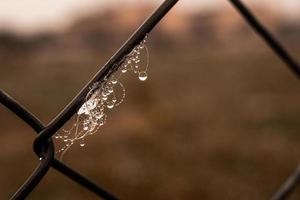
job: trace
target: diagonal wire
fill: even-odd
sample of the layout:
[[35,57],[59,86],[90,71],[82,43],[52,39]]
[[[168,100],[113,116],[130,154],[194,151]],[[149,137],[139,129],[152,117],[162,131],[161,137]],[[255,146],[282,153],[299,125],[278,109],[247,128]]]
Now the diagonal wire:
[[[299,79],[300,77],[300,66],[296,61],[280,43],[279,41],[275,39],[272,35],[256,18],[252,13],[241,1],[237,0],[229,0],[232,4],[243,17],[247,22],[256,32],[269,46],[276,54],[287,66]],[[286,181],[273,196],[271,200],[283,200],[287,199],[300,183],[300,165],[296,170]]]
[[[54,158],[50,161],[51,156],[53,157],[54,148],[51,141],[51,145],[50,149],[51,153],[46,155],[45,162],[44,160],[45,164],[42,164],[43,162],[36,168],[30,177],[20,188],[13,196],[11,199],[23,199],[36,187],[39,182],[44,176],[48,170],[50,166],[79,184],[85,187],[99,196],[106,200],[117,200],[116,197],[100,187],[95,183],[79,173],[69,167],[60,161]],[[45,127],[40,120],[26,109],[26,108],[7,94],[4,91],[0,90],[0,102],[24,121],[32,128],[38,133],[40,131]],[[33,177],[37,180],[32,180]]]
[[[118,69],[119,65],[123,60],[125,56],[131,52],[133,48],[141,42],[145,37],[157,24],[170,10],[177,2],[179,0],[165,0],[143,24],[137,30],[127,41],[93,78],[89,82],[81,91],[65,108],[58,116],[51,121],[49,125],[45,127],[30,113],[25,109],[21,109],[24,107],[18,107],[19,104],[11,105],[11,110],[17,114],[20,113],[22,119],[34,128],[39,133],[34,143],[34,150],[41,159],[41,161],[38,167],[34,172],[21,187],[14,196],[13,199],[23,199],[28,196],[30,192],[34,189],[48,171],[51,164],[57,169],[78,183],[97,193],[97,191],[103,194],[104,190],[103,191],[95,184],[83,176],[54,159],[54,150],[51,136],[60,128],[75,114],[79,107],[83,104],[85,97],[89,91],[91,86],[96,82],[102,82],[106,78],[108,78],[114,71]],[[117,199],[107,193],[103,196],[107,195],[105,199]],[[2,96],[6,95],[1,91]],[[13,101],[9,102],[13,104]]]
[[[50,164],[53,158],[54,154],[54,147],[52,142],[46,144],[46,148],[43,150],[45,151],[43,154],[44,159],[41,160],[38,165],[32,173],[28,178],[22,185],[14,194],[11,198],[11,200],[15,200],[24,199],[29,195],[47,173],[50,167]],[[1,89],[0,92],[0,102],[33,128],[33,129],[37,131],[42,124],[41,125],[40,121],[29,112],[3,91]]]
[[258,20],[246,6],[239,0],[229,0],[231,3],[233,5],[246,21],[256,32],[269,46],[276,54],[287,66],[300,80],[300,66],[296,61],[277,39],[276,40],[263,24],[258,21]]
[[300,183],[300,165],[299,165],[293,174],[289,177],[288,178],[275,194],[273,195],[272,200],[284,200],[288,199],[288,198],[293,192]]
[[[29,178],[24,185],[25,185],[24,190],[21,188],[16,194],[32,190],[36,186],[31,186],[36,184],[41,180],[48,170],[51,163],[52,163],[53,167],[64,172],[63,168],[68,170],[63,173],[76,181],[74,177],[78,176],[84,180],[77,181],[81,184],[86,178],[71,170],[65,165],[56,160],[52,160],[53,156],[52,142],[47,140],[62,126],[67,122],[82,104],[89,89],[95,82],[104,80],[104,78],[109,77],[111,73],[115,70],[115,66],[120,63],[125,56],[140,42],[175,4],[179,0],[166,0],[138,30],[131,37],[104,66],[95,76],[70,103],[46,128],[39,130],[41,132],[38,136],[34,143],[35,152],[39,155],[44,157],[37,169]],[[237,0],[229,0],[241,14],[249,24],[262,38],[278,56],[294,73],[300,79],[300,69],[299,65],[275,38],[270,33],[254,16],[247,7]],[[292,175],[279,191],[275,195],[273,199],[286,199],[288,196],[294,189],[299,182],[300,176],[300,170],[297,168],[296,174]],[[27,195],[14,198],[15,199],[24,199],[30,192]],[[33,123],[33,128],[36,130],[37,123]],[[93,191],[92,186],[85,186]],[[30,125],[28,122],[28,117],[23,119]],[[41,174],[34,178],[36,172]],[[42,154],[44,150],[46,153]]]
[[160,21],[170,10],[179,0],[165,0],[152,14],[136,31],[123,45],[96,74],[89,82],[77,95],[63,110],[60,114],[57,115],[43,131],[39,134],[34,142],[34,149],[37,154],[40,155],[42,151],[43,145],[47,143],[47,140],[51,137],[72,117],[84,102],[85,99],[91,87],[97,82],[102,82],[112,74],[123,60],[125,56],[129,54],[135,46],[139,44],[145,37]]

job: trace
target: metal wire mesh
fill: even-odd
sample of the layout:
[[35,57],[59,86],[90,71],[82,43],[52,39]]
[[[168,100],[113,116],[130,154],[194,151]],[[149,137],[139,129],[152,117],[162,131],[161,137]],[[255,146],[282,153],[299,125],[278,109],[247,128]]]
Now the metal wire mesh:
[[[108,200],[114,200],[118,199],[115,195],[111,194],[88,178],[82,175],[55,158],[54,147],[51,137],[73,116],[83,103],[90,87],[96,82],[101,82],[112,74],[117,69],[115,68],[122,60],[135,46],[141,42],[144,38],[170,10],[179,0],[166,0],[152,14],[136,31],[99,71],[88,83],[81,91],[47,126],[43,125],[41,121],[15,100],[3,91],[0,91],[0,102],[30,126],[38,134],[33,144],[35,152],[40,159],[39,164],[24,183],[11,198],[17,200],[26,198],[40,182],[47,173],[50,168],[53,168],[92,192],[96,194],[101,198]],[[265,42],[290,69],[300,79],[300,66],[285,49],[256,18],[246,6],[240,0],[228,0],[245,19],[248,23]],[[276,200],[287,199],[300,182],[300,167],[296,171],[282,186],[274,195],[271,199]]]

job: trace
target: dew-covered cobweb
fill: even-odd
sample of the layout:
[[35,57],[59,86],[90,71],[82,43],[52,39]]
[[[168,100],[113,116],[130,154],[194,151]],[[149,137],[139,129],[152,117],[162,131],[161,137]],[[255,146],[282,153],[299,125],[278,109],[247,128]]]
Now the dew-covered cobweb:
[[[106,123],[108,118],[107,114],[107,110],[117,107],[124,101],[126,93],[124,86],[120,81],[120,77],[128,72],[135,73],[140,81],[145,81],[148,76],[149,52],[146,43],[147,35],[143,41],[132,50],[128,55],[124,57],[122,61],[109,76],[101,82],[97,82],[91,87],[89,92],[86,97],[85,101],[78,111],[70,128],[65,129],[55,134],[55,138],[60,147],[56,153],[62,158],[66,151],[73,145],[77,143],[82,147],[84,147],[86,143],[86,137],[99,132],[100,127]],[[142,54],[146,56],[145,61],[140,60]]]

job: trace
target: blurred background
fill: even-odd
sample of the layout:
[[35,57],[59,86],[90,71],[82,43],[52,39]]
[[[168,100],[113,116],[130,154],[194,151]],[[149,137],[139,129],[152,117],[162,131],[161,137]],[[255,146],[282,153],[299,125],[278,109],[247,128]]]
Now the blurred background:
[[[300,85],[297,79],[246,24],[227,1],[215,0],[188,0],[179,2],[150,35],[147,43],[150,53],[149,79],[142,83],[133,74],[126,74],[122,81],[126,88],[126,100],[121,106],[110,111],[107,122],[97,134],[87,138],[85,148],[75,144],[64,156],[64,161],[123,199],[136,200],[227,199],[231,200],[248,199],[269,199],[300,161],[299,133],[300,103]],[[0,86],[40,118],[47,124],[69,102],[161,1],[121,0],[110,1],[98,0],[44,0],[0,1]],[[0,110],[0,139],[1,143],[0,160],[0,199],[8,199],[24,181],[39,162],[31,149],[35,134],[30,128],[1,105]],[[300,2],[296,0],[244,0],[247,4],[292,53],[296,57],[300,58]],[[68,199],[98,199],[95,195],[51,169],[45,178],[28,199],[59,200]],[[299,189],[290,199],[300,199]]]

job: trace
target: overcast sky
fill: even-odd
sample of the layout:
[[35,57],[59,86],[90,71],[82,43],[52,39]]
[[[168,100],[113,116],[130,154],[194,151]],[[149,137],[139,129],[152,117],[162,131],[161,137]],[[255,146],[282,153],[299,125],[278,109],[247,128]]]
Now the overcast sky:
[[[148,3],[150,2],[157,5],[163,0],[0,0],[0,29],[12,29],[24,32],[32,32],[36,30],[47,29],[56,29],[66,25],[76,16],[90,12],[94,10],[100,10],[109,6],[113,6],[118,4],[125,5],[129,3],[133,4]],[[225,0],[180,0],[176,9],[193,9],[197,8],[208,9],[217,6],[221,6],[229,3]],[[271,7],[277,6],[283,9],[285,12],[291,14],[300,13],[300,0],[243,0],[247,3],[257,2],[262,3],[269,3]]]

